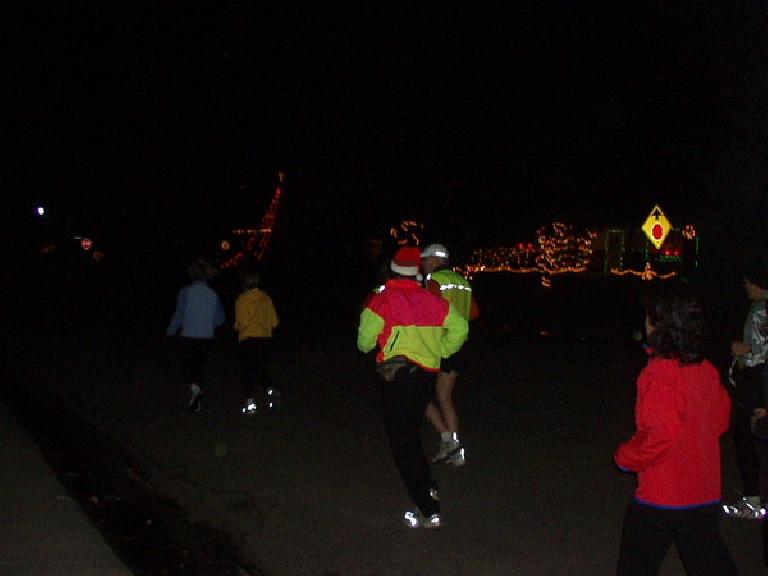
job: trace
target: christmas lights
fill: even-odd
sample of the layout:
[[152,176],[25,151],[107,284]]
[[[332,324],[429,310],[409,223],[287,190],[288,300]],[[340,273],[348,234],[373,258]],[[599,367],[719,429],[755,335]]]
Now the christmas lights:
[[[262,218],[258,228],[240,228],[232,230],[231,235],[245,238],[240,250],[236,251],[233,255],[221,264],[220,268],[225,269],[234,267],[240,264],[250,255],[255,261],[259,262],[263,259],[270,242],[272,232],[280,206],[282,195],[282,187],[285,177],[285,172],[281,171],[277,174],[279,182],[269,206]],[[220,246],[222,251],[227,251],[231,249],[231,243],[227,240],[223,240]]]

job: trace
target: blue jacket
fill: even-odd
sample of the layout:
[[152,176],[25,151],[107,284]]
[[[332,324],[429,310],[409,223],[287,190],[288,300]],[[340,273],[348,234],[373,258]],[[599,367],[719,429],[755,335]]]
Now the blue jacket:
[[165,333],[169,336],[175,335],[181,328],[181,336],[192,338],[213,338],[215,334],[215,328],[224,323],[225,319],[224,309],[216,292],[204,281],[196,280],[190,284],[182,287],[178,294],[176,310]]

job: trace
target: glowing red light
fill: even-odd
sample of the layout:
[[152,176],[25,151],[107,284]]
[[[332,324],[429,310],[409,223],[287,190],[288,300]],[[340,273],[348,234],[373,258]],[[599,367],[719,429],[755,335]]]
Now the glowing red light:
[[81,248],[86,251],[90,250],[92,248],[93,244],[92,240],[88,238],[85,238],[81,239],[80,244]]
[[662,238],[663,236],[663,228],[661,224],[655,224],[652,229],[652,234],[654,238],[658,240]]

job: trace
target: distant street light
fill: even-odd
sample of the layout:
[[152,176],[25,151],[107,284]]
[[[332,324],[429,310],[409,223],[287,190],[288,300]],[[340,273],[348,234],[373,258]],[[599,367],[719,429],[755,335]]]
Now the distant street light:
[[36,211],[37,215],[41,217],[45,215],[45,208],[42,206],[38,206],[36,209]]

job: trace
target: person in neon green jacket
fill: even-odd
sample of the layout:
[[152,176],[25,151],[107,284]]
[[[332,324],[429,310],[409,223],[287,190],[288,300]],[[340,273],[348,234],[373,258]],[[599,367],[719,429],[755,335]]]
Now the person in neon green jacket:
[[[442,364],[436,383],[436,398],[427,407],[426,416],[441,436],[440,448],[432,461],[461,466],[465,465],[465,448],[458,436],[458,418],[452,397],[456,381],[460,373],[464,371],[466,362],[464,348]],[[449,252],[443,244],[430,244],[421,253],[421,269],[427,274],[425,287],[431,292],[447,300],[470,322],[480,315],[469,281],[460,274],[449,267]]]
[[409,495],[417,510],[405,512],[404,521],[408,527],[438,528],[441,524],[439,496],[420,437],[420,430],[426,408],[434,394],[435,375],[439,372],[441,359],[449,357],[460,349],[467,337],[468,327],[466,319],[447,301],[423,289],[418,280],[420,257],[419,249],[406,247],[398,250],[390,265],[394,276],[387,281],[383,290],[373,296],[361,314],[358,330],[357,345],[360,351],[367,353],[378,347],[376,361],[382,389],[384,423],[394,460]]

